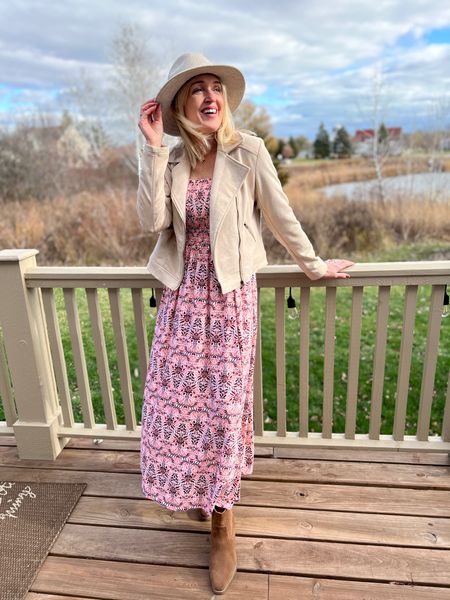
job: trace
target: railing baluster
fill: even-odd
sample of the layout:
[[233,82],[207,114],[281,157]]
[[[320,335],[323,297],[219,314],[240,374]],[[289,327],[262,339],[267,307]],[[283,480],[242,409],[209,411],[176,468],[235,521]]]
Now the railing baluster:
[[141,383],[141,396],[143,395],[145,386],[149,360],[149,354],[143,302],[142,289],[138,288],[131,289],[132,295],[133,308],[136,331],[138,357],[139,365],[139,372]]
[[63,288],[67,316],[75,366],[78,389],[80,397],[80,404],[83,417],[83,423],[85,428],[90,428],[94,427],[95,422],[92,403],[91,394],[88,378],[87,370],[79,318],[78,309],[75,296],[76,288]]
[[376,333],[376,337],[372,384],[371,409],[370,416],[369,439],[379,439],[381,424],[382,396],[384,385],[385,360],[387,336],[387,330],[389,311],[389,306],[390,286],[379,286]]
[[406,286],[401,344],[396,396],[395,403],[395,411],[393,429],[393,438],[398,441],[404,439],[409,384],[412,352],[414,327],[415,322],[418,285]]
[[52,358],[54,371],[56,380],[64,427],[72,427],[74,424],[73,408],[71,400],[65,359],[55,301],[53,288],[43,288],[42,293],[43,303]]
[[336,287],[326,287],[326,306],[325,329],[323,385],[323,407],[322,438],[332,438],[333,408],[334,374],[335,338],[336,297]]
[[423,441],[428,440],[435,374],[439,343],[440,326],[445,286],[443,285],[433,285],[431,296],[427,338],[422,379],[419,412],[417,430],[417,439]]
[[442,435],[442,441],[446,442],[450,442],[450,372],[449,370],[447,385],[447,389],[445,406],[443,419],[441,437]]
[[96,288],[87,288],[86,293],[96,355],[97,368],[102,395],[102,401],[105,413],[107,428],[113,430],[117,429],[117,421],[111,382],[110,372],[106,349],[102,317],[99,305],[97,290]]
[[276,395],[277,401],[277,435],[282,436],[286,436],[286,395],[285,372],[285,291],[285,287],[275,287],[276,313],[276,383],[277,391]]
[[310,287],[301,287],[300,315],[300,346],[299,379],[299,433],[300,437],[308,437],[309,427],[309,351],[310,335],[309,331],[310,325]]
[[354,439],[356,430],[356,419],[359,377],[360,348],[361,338],[362,310],[363,288],[362,286],[353,287],[352,294],[352,310],[350,334],[350,341],[348,367],[347,402],[346,410],[345,431],[345,439]]
[[3,342],[2,333],[0,329],[0,394],[4,412],[6,425],[10,428],[18,417],[16,409],[13,401],[12,388],[8,371],[6,355]]
[[133,394],[130,375],[128,355],[123,317],[119,295],[120,289],[116,288],[108,288],[113,328],[115,338],[120,381],[126,429],[131,431],[136,429],[136,418]]
[[255,435],[262,436],[264,433],[264,416],[263,393],[262,370],[261,334],[261,292],[259,286],[257,289],[257,310],[258,310],[257,325],[258,329],[257,334],[255,357],[254,380],[253,393],[254,393],[253,408],[254,431]]

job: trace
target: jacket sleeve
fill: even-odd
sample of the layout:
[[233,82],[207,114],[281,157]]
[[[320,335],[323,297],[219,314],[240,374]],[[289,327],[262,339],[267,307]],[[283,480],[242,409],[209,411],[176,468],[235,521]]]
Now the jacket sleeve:
[[140,152],[139,159],[139,181],[137,195],[137,212],[141,226],[145,232],[156,233],[171,226],[172,222],[172,208],[170,192],[170,175],[168,167],[169,148],[165,146],[157,147],[145,143]]
[[327,270],[327,265],[315,252],[309,239],[303,230],[290,205],[287,197],[283,190],[276,170],[269,153],[262,138],[256,164],[256,201],[262,212],[268,226],[276,238],[288,251],[300,267],[310,279],[315,280],[323,276]]

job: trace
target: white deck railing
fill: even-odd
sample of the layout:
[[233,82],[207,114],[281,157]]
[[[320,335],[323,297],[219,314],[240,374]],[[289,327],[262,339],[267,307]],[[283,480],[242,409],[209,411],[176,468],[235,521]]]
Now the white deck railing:
[[[440,435],[429,435],[437,362],[440,346],[450,343],[449,328],[441,320],[445,288],[450,281],[450,261],[357,264],[350,269],[351,279],[310,281],[297,266],[274,265],[263,268],[257,274],[258,288],[275,288],[277,431],[264,430],[263,373],[261,358],[261,328],[258,335],[254,382],[254,419],[255,445],[302,446],[439,451],[450,451],[450,374],[447,379],[446,390],[438,390],[446,398]],[[141,391],[143,395],[149,351],[143,300],[143,288],[155,288],[158,305],[163,285],[142,267],[37,267],[35,257],[38,250],[2,250],[0,254],[0,327],[3,339],[0,343],[0,393],[5,419],[0,425],[0,435],[15,435],[20,458],[55,459],[70,438],[76,437],[128,439],[140,439],[140,427],[137,422],[120,293],[121,288],[131,289]],[[378,287],[377,313],[372,372],[372,385],[368,434],[356,433],[364,288]],[[310,357],[310,305],[311,289],[325,287],[323,363],[323,399],[321,432],[310,431],[309,373]],[[299,388],[298,393],[299,431],[287,431],[285,345],[285,291],[288,287],[301,289],[299,325]],[[395,399],[395,411],[392,433],[381,434],[390,294],[391,286],[402,286],[404,290],[404,307]],[[335,349],[335,320],[339,307],[338,290],[342,287],[352,287],[352,304],[348,353],[347,390],[344,431],[333,432]],[[418,286],[431,286],[425,350],[421,372],[421,388],[415,435],[405,435],[408,395],[410,382]],[[75,292],[78,287],[85,290],[106,423],[96,424]],[[120,383],[124,423],[118,424],[113,394],[103,322],[99,304],[98,289],[108,290]],[[69,387],[68,371],[62,341],[54,291],[57,287],[63,290],[82,417],[82,422],[76,422]]]

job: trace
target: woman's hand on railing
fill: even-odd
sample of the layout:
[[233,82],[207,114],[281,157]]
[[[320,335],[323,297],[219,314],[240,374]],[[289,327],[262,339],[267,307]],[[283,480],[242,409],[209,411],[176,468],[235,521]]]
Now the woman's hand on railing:
[[162,145],[163,131],[163,125],[161,105],[154,99],[150,99],[141,106],[139,123],[138,124],[140,129],[147,141],[152,146],[159,147]]
[[351,274],[339,272],[342,270],[351,266],[356,263],[346,259],[327,259],[325,262],[328,268],[327,272],[324,274],[322,278],[349,278]]

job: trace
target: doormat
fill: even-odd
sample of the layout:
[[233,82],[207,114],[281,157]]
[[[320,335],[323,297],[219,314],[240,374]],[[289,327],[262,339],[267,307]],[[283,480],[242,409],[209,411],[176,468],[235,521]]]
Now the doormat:
[[0,587],[2,600],[22,600],[27,593],[47,555],[87,485],[86,483],[44,483],[9,481],[0,481]]

